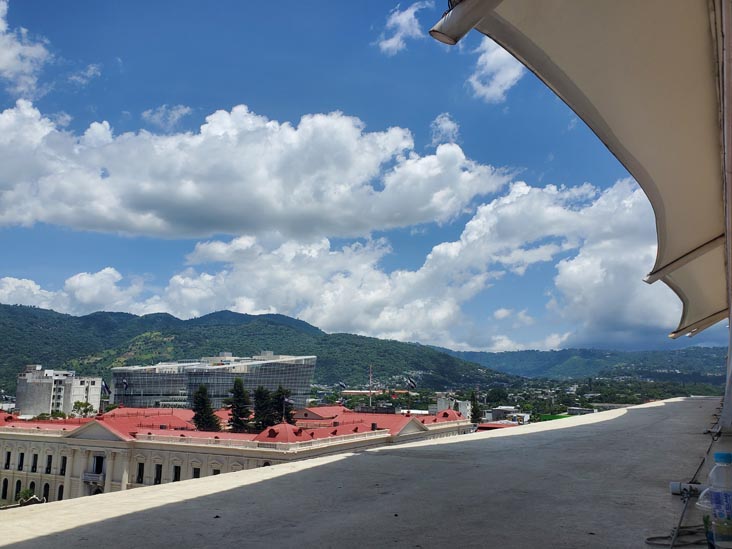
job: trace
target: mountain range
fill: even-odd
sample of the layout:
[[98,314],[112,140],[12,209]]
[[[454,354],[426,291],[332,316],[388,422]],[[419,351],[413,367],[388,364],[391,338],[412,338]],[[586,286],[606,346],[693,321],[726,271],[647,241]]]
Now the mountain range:
[[590,349],[567,349],[548,351],[508,351],[499,353],[449,350],[445,348],[434,347],[439,350],[455,357],[482,365],[487,368],[518,376],[532,378],[569,379],[592,377],[632,377],[661,381],[700,382],[722,384],[726,374],[725,364],[727,349],[719,347],[693,347],[677,350],[651,351],[621,351]]
[[145,364],[215,355],[225,350],[237,356],[251,356],[268,349],[278,354],[318,356],[315,383],[332,384],[342,381],[350,386],[367,386],[370,366],[376,381],[393,386],[404,385],[404,375],[410,375],[423,387],[436,389],[446,387],[485,385],[497,382],[510,382],[516,378],[449,355],[430,347],[349,334],[328,334],[304,321],[277,314],[252,315],[223,311],[188,320],[181,320],[171,315],[162,313],[139,316],[126,313],[99,312],[77,317],[39,308],[0,304],[0,387],[13,391],[16,375],[27,364],[41,364],[47,368],[70,368],[81,374],[107,375],[112,366]]
[[415,379],[420,387],[431,388],[488,386],[519,381],[520,377],[562,379],[602,376],[721,384],[724,380],[726,348],[693,348],[681,350],[625,352],[590,349],[567,349],[555,351],[521,351],[496,353],[461,351],[342,333],[329,334],[301,320],[278,314],[253,315],[222,311],[184,321],[164,312],[140,316],[127,313],[98,312],[78,317],[33,307],[0,304],[0,388],[13,392],[17,373],[27,364],[41,364],[47,368],[70,368],[81,374],[108,375],[112,366],[151,364],[159,361],[198,358],[228,351],[237,356],[251,356],[267,349],[279,354],[316,355],[318,359],[315,376],[315,383],[334,384],[340,381],[354,387],[367,385],[370,367],[377,382],[393,387],[403,386],[406,374]]

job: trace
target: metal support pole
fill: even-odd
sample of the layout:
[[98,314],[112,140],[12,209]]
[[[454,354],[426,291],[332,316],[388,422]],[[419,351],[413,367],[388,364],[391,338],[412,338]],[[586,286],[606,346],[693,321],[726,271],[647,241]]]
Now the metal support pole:
[[729,336],[726,368],[727,372],[725,391],[722,414],[719,421],[720,430],[727,432],[732,432],[732,306],[732,239],[732,73],[732,7],[729,1],[718,0],[716,4],[716,11],[720,19],[721,27],[721,53],[719,61],[721,116],[722,127],[723,183],[723,192],[726,240],[725,245],[725,261],[727,284],[727,303],[730,310],[728,317],[728,328]]

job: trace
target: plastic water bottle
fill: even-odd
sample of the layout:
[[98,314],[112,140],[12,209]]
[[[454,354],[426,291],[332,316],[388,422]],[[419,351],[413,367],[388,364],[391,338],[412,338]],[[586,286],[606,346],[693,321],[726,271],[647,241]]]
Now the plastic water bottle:
[[715,546],[719,548],[732,548],[732,453],[724,452],[718,452],[713,455],[716,464],[709,474],[709,493],[712,509],[712,528]]
[[712,528],[712,522],[711,518],[712,514],[712,506],[711,502],[710,489],[707,488],[702,491],[697,500],[696,507],[701,511],[705,535],[707,542],[707,547],[710,549],[714,549],[714,538]]

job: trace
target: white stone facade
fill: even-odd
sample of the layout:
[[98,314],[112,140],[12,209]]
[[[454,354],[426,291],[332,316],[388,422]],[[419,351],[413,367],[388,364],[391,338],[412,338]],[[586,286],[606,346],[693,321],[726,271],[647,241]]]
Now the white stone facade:
[[268,443],[245,440],[218,439],[213,432],[210,438],[197,438],[186,436],[185,432],[173,431],[168,435],[138,433],[135,438],[121,436],[96,419],[82,426],[68,425],[69,431],[0,426],[0,504],[12,503],[22,489],[32,488],[35,494],[52,501],[208,476],[261,467],[346,451],[360,450],[389,443],[450,436],[466,432],[466,421],[441,423],[421,430],[406,429],[400,436],[393,436],[385,429],[332,438],[293,443]]

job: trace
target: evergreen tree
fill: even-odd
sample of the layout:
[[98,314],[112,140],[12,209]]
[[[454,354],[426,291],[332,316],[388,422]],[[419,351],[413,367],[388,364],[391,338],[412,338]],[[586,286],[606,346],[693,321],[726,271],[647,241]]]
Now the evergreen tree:
[[200,385],[198,389],[193,396],[193,410],[194,412],[193,421],[196,427],[200,431],[220,431],[221,427],[218,418],[214,413],[206,385]]
[[471,406],[471,416],[470,421],[476,424],[481,422],[482,418],[482,411],[476,395],[475,391],[473,391],[470,398]]
[[238,432],[236,433],[246,432],[248,421],[251,415],[251,401],[248,393],[244,388],[243,380],[240,378],[235,378],[231,397],[226,400],[226,404],[230,406],[230,418],[228,423],[232,432]]
[[262,386],[259,386],[254,392],[254,420],[258,429],[261,430],[276,424],[278,419],[275,415],[274,405],[271,392]]
[[272,396],[272,404],[275,409],[273,411],[275,416],[279,421],[277,422],[284,422],[294,424],[295,422],[292,416],[293,412],[293,402],[290,398],[291,390],[285,389],[280,385]]

